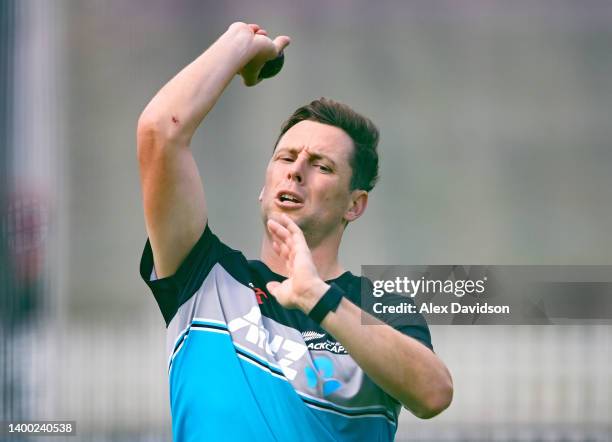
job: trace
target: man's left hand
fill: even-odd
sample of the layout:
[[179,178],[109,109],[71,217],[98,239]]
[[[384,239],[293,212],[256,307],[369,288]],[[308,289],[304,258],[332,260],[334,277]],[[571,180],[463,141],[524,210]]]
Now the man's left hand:
[[275,252],[285,260],[285,266],[288,272],[287,279],[281,283],[276,281],[269,282],[266,286],[269,291],[284,308],[299,308],[305,313],[309,313],[316,303],[329,287],[320,277],[302,231],[288,215],[282,213],[278,220],[268,220],[267,227],[272,236],[272,245]]

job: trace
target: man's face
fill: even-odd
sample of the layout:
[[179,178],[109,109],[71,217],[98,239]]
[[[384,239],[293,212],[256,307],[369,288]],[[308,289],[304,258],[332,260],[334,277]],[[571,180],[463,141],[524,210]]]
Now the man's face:
[[263,218],[265,222],[281,213],[289,215],[303,231],[306,237],[316,242],[324,238],[335,230],[341,231],[345,220],[345,215],[350,206],[351,200],[350,182],[352,171],[349,161],[354,149],[352,139],[340,128],[312,121],[302,121],[289,129],[280,139],[266,170],[265,186],[260,197]]

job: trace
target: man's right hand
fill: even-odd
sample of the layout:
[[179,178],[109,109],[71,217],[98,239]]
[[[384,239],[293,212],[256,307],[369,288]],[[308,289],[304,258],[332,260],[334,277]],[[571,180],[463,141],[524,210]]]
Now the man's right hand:
[[266,62],[275,58],[289,43],[289,37],[280,36],[271,41],[265,30],[254,24],[234,23],[212,46],[170,80],[154,97],[140,116],[137,133],[138,156],[140,168],[146,226],[152,249],[157,276],[161,278],[174,274],[204,231],[208,217],[203,184],[190,147],[192,137],[201,122],[215,104],[221,94],[236,75],[240,74],[248,87],[260,82],[260,72]]
[[290,43],[290,38],[287,36],[278,36],[273,40],[268,37],[267,31],[256,24],[247,24],[239,22],[231,24],[227,32],[231,34],[249,32],[252,37],[252,41],[249,53],[250,57],[248,62],[239,72],[246,86],[253,86],[261,81],[260,73],[265,63],[276,58]]

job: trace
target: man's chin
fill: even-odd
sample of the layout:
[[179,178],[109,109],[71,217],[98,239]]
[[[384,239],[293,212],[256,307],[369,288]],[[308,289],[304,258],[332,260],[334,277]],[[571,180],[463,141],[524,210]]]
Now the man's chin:
[[284,215],[285,215],[292,219],[295,223],[299,225],[299,221],[302,217],[294,211],[283,210],[281,209],[277,209],[272,211],[268,214],[268,219],[279,220],[283,214]]
[[296,210],[284,210],[281,208],[275,208],[268,212],[264,218],[264,224],[269,218],[278,222],[283,214],[287,216],[296,224],[302,229],[304,224],[306,223],[306,218]]

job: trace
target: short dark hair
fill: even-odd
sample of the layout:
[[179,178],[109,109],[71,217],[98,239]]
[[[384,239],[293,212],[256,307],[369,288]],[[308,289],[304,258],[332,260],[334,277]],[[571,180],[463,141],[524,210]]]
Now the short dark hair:
[[378,179],[378,158],[377,147],[379,139],[379,131],[371,120],[356,112],[348,106],[336,101],[323,97],[299,108],[284,122],[275,144],[275,148],[283,135],[293,126],[302,121],[309,120],[337,127],[345,131],[353,141],[354,147],[353,154],[350,159],[352,174],[350,185],[350,190],[360,189],[368,191],[372,190]]

